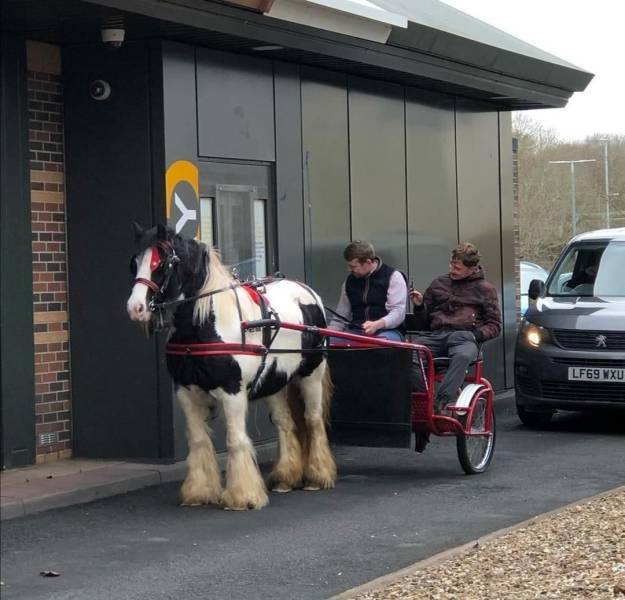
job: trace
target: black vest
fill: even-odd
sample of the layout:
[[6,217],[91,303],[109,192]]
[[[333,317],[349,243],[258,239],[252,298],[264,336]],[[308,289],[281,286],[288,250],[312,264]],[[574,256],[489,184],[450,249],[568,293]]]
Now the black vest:
[[384,264],[378,258],[379,264],[378,268],[367,277],[359,278],[349,274],[345,284],[345,290],[351,306],[353,324],[360,325],[366,321],[374,321],[384,317],[388,314],[386,306],[389,285],[394,269]]

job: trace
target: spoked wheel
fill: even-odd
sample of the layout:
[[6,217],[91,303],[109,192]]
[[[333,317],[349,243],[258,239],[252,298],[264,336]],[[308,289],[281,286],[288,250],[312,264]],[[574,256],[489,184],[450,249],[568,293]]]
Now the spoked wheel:
[[[494,411],[491,404],[491,431],[492,435],[458,435],[456,439],[458,457],[461,465],[466,474],[476,474],[484,472],[488,467],[491,461],[495,445],[495,434],[496,432]],[[487,414],[488,406],[486,394],[482,394],[474,402],[473,420],[471,426],[471,433],[487,433]]]

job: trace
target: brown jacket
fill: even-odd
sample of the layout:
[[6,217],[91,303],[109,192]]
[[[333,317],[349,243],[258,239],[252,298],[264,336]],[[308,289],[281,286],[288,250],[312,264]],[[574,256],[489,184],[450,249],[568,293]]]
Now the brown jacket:
[[414,306],[414,313],[417,317],[421,317],[421,327],[434,331],[440,329],[467,330],[473,332],[478,343],[497,337],[501,331],[501,316],[496,289],[492,284],[485,279],[483,270],[480,266],[478,272],[460,280],[451,279],[449,275],[441,275],[433,281],[424,294],[424,302],[420,307]]

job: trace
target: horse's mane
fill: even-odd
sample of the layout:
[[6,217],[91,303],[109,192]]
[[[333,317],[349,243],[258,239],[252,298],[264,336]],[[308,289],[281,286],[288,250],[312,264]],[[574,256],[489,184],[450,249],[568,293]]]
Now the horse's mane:
[[[238,325],[239,319],[237,307],[237,302],[233,295],[236,294],[241,308],[241,315],[243,319],[252,319],[256,317],[253,311],[254,306],[247,293],[243,292],[237,287],[230,291],[219,292],[211,296],[200,298],[196,301],[194,309],[194,320],[199,324],[206,322],[210,315],[211,305],[221,319],[236,319]],[[198,292],[199,295],[228,287],[237,282],[222,261],[218,250],[207,247],[206,262],[206,277],[202,286]]]

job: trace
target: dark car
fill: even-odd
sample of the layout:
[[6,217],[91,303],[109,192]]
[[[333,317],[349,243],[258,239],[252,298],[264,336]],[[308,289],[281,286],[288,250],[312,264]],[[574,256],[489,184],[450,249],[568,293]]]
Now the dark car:
[[517,411],[524,425],[537,427],[547,424],[556,410],[577,410],[610,408],[625,409],[625,228],[595,231],[576,236],[566,245],[545,283],[535,280],[530,283],[529,298],[536,301],[530,305],[521,324],[517,338],[515,357],[515,380]]

